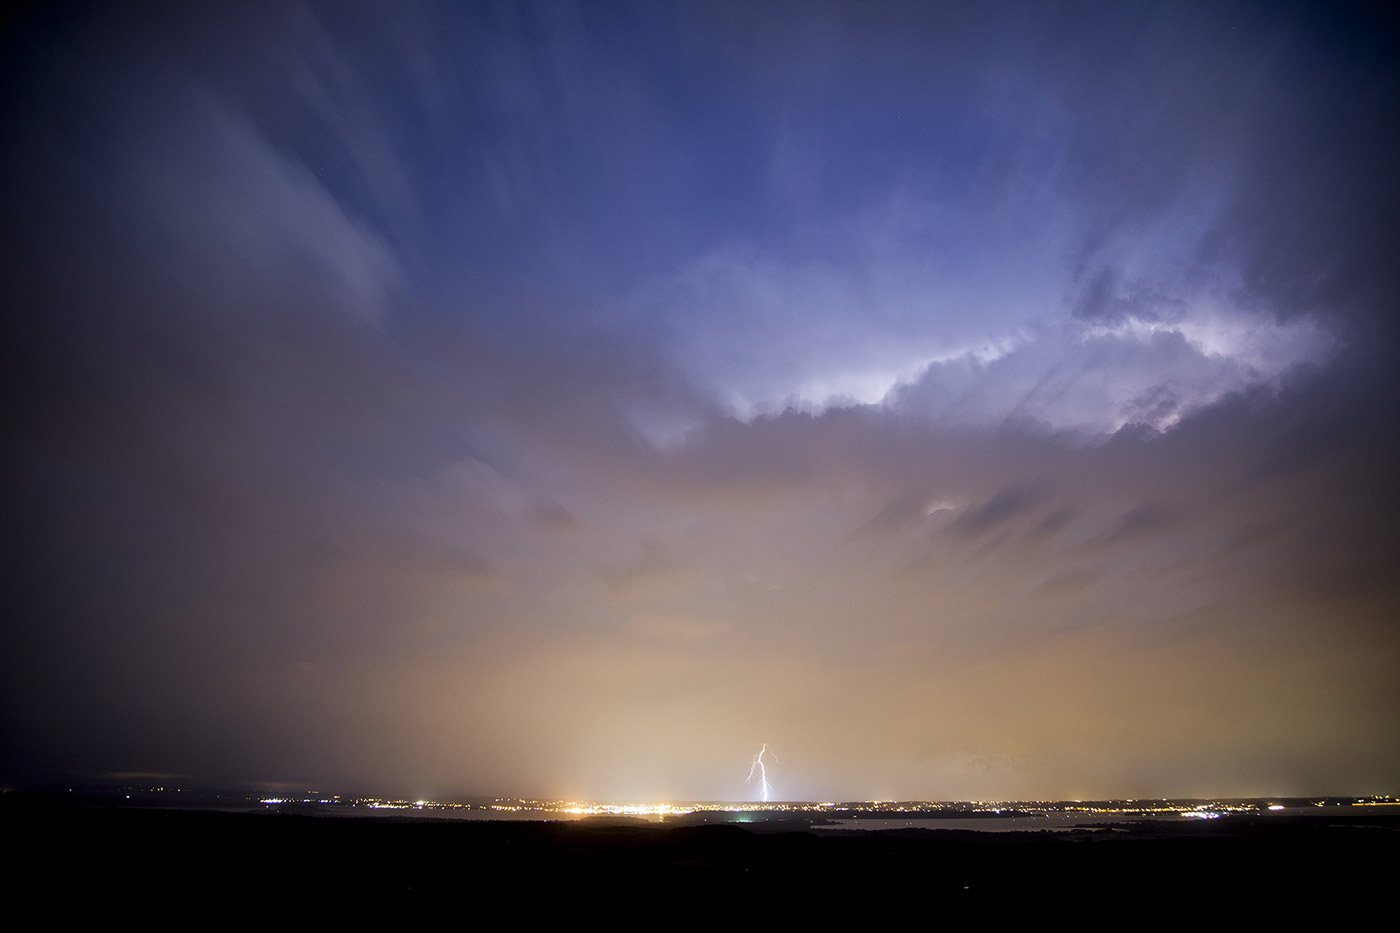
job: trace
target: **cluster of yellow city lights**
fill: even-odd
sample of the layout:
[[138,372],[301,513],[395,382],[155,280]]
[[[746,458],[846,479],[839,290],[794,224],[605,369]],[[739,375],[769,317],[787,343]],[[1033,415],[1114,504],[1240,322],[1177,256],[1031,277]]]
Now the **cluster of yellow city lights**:
[[[259,800],[265,804],[343,804],[371,809],[463,811],[488,811],[511,815],[537,813],[546,819],[551,814],[572,817],[595,816],[616,816],[662,818],[708,812],[752,812],[806,814],[829,812],[880,815],[915,815],[936,811],[957,811],[981,815],[1034,816],[1107,814],[1123,816],[1174,816],[1186,818],[1211,819],[1230,813],[1278,812],[1285,809],[1284,804],[1234,800],[1191,802],[1176,800],[1127,800],[1087,803],[1051,801],[975,801],[953,802],[910,801],[814,802],[699,802],[608,803],[592,801],[495,798],[491,803],[461,803],[420,800],[413,801],[382,798],[307,797],[270,797]],[[1350,800],[1352,806],[1400,805],[1400,799],[1386,795]],[[1324,800],[1308,800],[1313,806],[1325,806]]]
[[[1348,806],[1365,807],[1400,806],[1400,795],[1384,794],[1347,798],[1269,798],[1198,800],[1174,799],[1137,799],[1094,801],[955,801],[623,802],[513,798],[477,799],[463,802],[329,795],[311,791],[301,794],[240,797],[272,809],[285,805],[317,805],[381,811],[421,811],[446,816],[459,814],[473,818],[532,819],[577,819],[587,817],[612,817],[656,820],[710,813],[760,813],[771,816],[843,819],[891,818],[899,815],[909,819],[938,815],[1003,816],[1014,819],[1093,817],[1212,819],[1231,814],[1279,813],[1304,806],[1317,807]],[[122,786],[126,799],[152,794],[177,793],[183,789],[163,786]]]

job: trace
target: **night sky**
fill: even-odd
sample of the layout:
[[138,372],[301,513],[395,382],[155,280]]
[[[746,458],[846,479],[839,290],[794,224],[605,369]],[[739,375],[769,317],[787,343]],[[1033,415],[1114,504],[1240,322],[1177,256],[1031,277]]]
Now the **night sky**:
[[949,799],[1394,792],[1400,785],[1400,35],[1385,6],[1269,3],[327,3],[25,4],[5,21],[0,77],[4,274],[5,621],[0,632],[0,783],[160,777],[201,783],[284,782],[342,792],[716,799],[752,798],[748,763],[766,742],[775,797]]

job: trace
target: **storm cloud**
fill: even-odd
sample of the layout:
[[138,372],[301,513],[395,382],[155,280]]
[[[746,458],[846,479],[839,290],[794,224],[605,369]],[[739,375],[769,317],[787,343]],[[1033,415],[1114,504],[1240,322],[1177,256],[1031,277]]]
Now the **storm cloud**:
[[760,744],[777,749],[776,793],[793,798],[1073,797],[1378,792],[1399,779],[1395,314],[1399,144],[1395,22],[1374,9],[1293,5],[566,4],[365,6],[287,2],[212,14],[179,6],[47,5],[13,19],[4,38],[7,538],[1,777],[15,783],[144,771],[212,782],[286,781],[389,791],[733,799]]

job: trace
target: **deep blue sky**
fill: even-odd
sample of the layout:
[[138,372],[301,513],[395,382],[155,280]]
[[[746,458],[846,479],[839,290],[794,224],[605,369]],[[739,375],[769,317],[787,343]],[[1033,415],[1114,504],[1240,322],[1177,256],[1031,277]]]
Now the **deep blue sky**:
[[898,4],[279,4],[36,5],[8,19],[3,60],[7,521],[14,556],[3,642],[2,778],[13,783],[147,772],[203,781],[285,781],[390,791],[715,798],[744,796],[749,759],[765,741],[780,757],[770,776],[779,797],[930,797],[1393,792],[1400,774],[1396,504],[1397,30],[1382,6],[1255,3]]

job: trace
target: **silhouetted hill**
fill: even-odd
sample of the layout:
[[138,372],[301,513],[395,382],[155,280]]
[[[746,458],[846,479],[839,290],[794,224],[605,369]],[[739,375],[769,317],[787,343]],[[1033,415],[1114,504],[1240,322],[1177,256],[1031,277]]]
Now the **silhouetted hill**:
[[0,802],[6,851],[17,865],[7,876],[12,901],[48,904],[48,915],[84,922],[120,917],[203,923],[211,918],[330,922],[371,918],[412,923],[494,916],[500,905],[522,919],[548,913],[608,915],[630,927],[639,909],[668,911],[653,920],[720,915],[761,904],[787,917],[934,910],[943,918],[1073,911],[1095,926],[1113,916],[1205,909],[1255,915],[1281,915],[1305,905],[1343,912],[1386,898],[1400,851],[1397,818],[1371,816],[1360,826],[1320,818],[1128,824],[1100,831],[1012,833],[914,829],[872,832],[754,831],[737,824],[671,826],[633,821],[505,822],[332,817],[122,808],[41,795],[6,794]]

